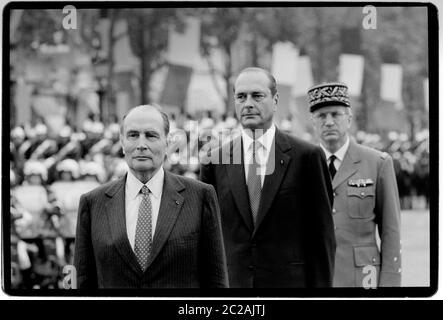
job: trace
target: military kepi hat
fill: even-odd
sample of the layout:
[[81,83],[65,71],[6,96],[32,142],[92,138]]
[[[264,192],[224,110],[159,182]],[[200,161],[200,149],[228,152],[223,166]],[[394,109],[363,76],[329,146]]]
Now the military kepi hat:
[[310,112],[313,112],[320,108],[332,105],[339,105],[347,107],[350,107],[350,105],[347,85],[342,83],[334,82],[332,83],[325,83],[311,87],[308,91],[308,95],[310,110]]

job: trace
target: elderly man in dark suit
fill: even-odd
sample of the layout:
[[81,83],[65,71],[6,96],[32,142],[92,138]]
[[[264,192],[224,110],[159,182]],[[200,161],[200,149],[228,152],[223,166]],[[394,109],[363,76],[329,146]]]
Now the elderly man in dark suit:
[[241,136],[211,152],[210,157],[201,168],[201,180],[214,186],[218,196],[221,212],[222,226],[227,258],[230,286],[240,288],[329,287],[332,283],[335,243],[331,211],[332,199],[332,188],[323,153],[319,147],[290,136],[277,129],[273,122],[273,116],[277,108],[278,96],[274,77],[264,69],[256,68],[247,68],[241,72],[235,82],[234,96],[237,116],[242,126]]
[[[333,215],[337,245],[334,280],[334,287],[355,287],[400,286],[401,282],[400,229],[400,207],[397,187],[392,158],[386,153],[357,144],[349,137],[352,115],[347,86],[341,83],[327,83],[310,88],[308,93],[314,129],[327,158],[334,192],[334,202]],[[380,249],[377,245],[377,229],[381,242]]]
[[162,165],[165,159],[169,126],[168,118],[158,107],[143,105],[130,110],[123,120],[120,137],[129,171],[127,175],[120,179],[102,186],[82,196],[79,207],[74,261],[77,272],[77,283],[79,289],[116,288],[212,288],[228,286],[225,254],[223,243],[218,203],[213,187],[187,178],[180,177],[164,171]]

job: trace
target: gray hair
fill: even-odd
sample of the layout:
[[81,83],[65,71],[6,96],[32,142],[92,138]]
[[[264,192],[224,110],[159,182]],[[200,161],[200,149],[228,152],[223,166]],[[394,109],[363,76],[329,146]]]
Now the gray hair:
[[165,136],[169,134],[170,127],[169,118],[167,114],[163,111],[162,107],[156,104],[152,104],[150,105],[140,105],[130,109],[123,117],[120,124],[120,134],[124,135],[123,134],[124,130],[124,121],[127,116],[135,109],[141,107],[150,107],[156,109],[161,115],[163,119]]
[[[250,72],[262,73],[266,75],[269,80],[269,88],[271,92],[272,96],[274,96],[277,92],[277,86],[275,77],[268,71],[265,69],[257,67],[247,67],[240,72],[238,76],[239,76],[243,73]],[[234,86],[234,90],[235,92],[235,88]]]

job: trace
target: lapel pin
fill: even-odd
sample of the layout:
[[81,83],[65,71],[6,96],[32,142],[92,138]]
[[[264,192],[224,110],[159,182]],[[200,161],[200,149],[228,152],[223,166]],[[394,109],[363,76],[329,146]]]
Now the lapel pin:
[[175,201],[176,205],[179,205],[179,201]]
[[279,162],[283,165],[284,164],[284,160],[282,160]]

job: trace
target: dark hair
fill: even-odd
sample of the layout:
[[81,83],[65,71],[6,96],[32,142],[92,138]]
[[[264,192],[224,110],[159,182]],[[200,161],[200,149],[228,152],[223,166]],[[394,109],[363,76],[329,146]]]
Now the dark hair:
[[[267,77],[269,81],[269,88],[271,92],[272,96],[274,96],[277,92],[277,87],[276,80],[272,74],[268,71],[265,69],[264,69],[257,67],[249,67],[242,70],[237,77],[237,78],[243,73],[249,72],[264,73]],[[235,90],[235,85],[234,87],[234,92]]]
[[135,109],[141,107],[151,107],[157,110],[161,115],[163,119],[164,126],[164,130],[166,137],[169,133],[170,127],[168,115],[162,110],[161,106],[160,106],[156,104],[153,104],[149,105],[140,105],[133,108],[128,111],[123,117],[120,124],[120,133],[123,134],[124,121],[125,119],[129,114],[131,112]]

